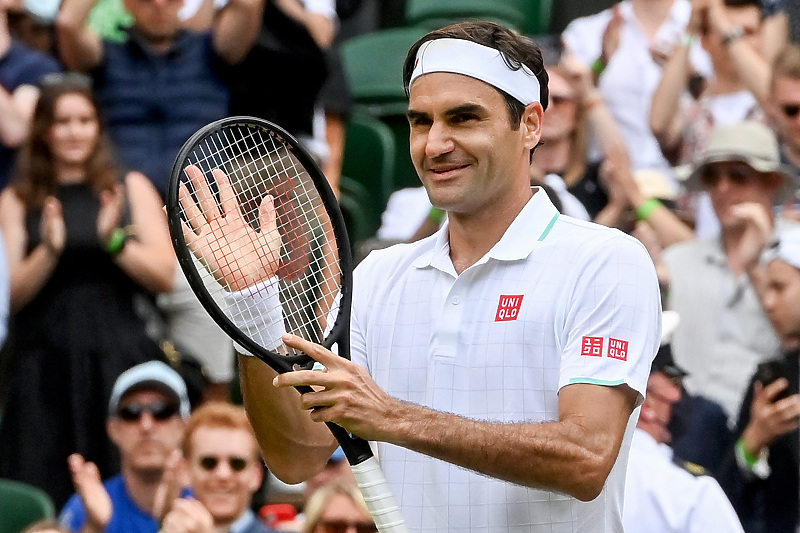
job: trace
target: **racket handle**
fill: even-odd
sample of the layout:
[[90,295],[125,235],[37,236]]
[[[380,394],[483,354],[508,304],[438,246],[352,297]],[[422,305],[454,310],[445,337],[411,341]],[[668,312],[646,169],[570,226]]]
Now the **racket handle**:
[[381,469],[375,457],[372,457],[356,465],[350,465],[365,501],[374,521],[380,533],[408,533],[408,529],[391,492]]

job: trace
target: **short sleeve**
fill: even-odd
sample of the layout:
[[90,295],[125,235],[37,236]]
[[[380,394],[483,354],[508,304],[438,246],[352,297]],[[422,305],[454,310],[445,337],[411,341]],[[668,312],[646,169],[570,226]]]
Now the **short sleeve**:
[[67,502],[63,508],[59,516],[59,523],[68,529],[73,533],[77,533],[83,528],[85,521],[85,511],[79,496],[75,493]]
[[610,386],[626,384],[640,393],[639,404],[644,397],[651,364],[660,343],[661,319],[661,307],[659,287],[654,266],[650,257],[641,243],[620,233],[584,253],[577,268],[582,270],[566,304],[565,319],[561,336],[561,359],[559,388],[574,383],[594,384]]

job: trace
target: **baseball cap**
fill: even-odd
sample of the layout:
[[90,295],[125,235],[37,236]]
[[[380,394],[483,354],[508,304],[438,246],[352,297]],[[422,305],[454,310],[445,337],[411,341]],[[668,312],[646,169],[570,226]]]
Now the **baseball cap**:
[[705,189],[701,179],[706,165],[719,162],[741,161],[763,174],[773,173],[779,175],[782,181],[774,200],[775,204],[781,204],[795,197],[797,182],[789,168],[781,163],[778,141],[774,133],[767,126],[755,121],[743,121],[735,124],[717,127],[711,132],[707,147],[694,162],[694,168],[685,180],[685,187],[690,191],[701,191]]
[[800,269],[800,227],[796,227],[785,231],[780,234],[777,244],[773,250],[769,254],[768,260],[780,259],[790,264],[796,268]]
[[179,403],[179,411],[182,418],[188,418],[190,414],[190,404],[185,383],[181,376],[168,365],[160,361],[150,361],[135,366],[120,374],[114,385],[109,402],[109,416],[114,416],[122,397],[131,392],[142,390],[156,390],[170,396]]

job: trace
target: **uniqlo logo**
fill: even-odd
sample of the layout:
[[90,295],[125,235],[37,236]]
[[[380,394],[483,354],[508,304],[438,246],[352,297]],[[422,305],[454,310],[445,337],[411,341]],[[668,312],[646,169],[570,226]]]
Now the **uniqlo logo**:
[[512,321],[517,319],[519,314],[520,309],[523,298],[523,295],[501,295],[498,306],[495,321]]
[[615,359],[626,361],[627,359],[628,347],[628,341],[621,340],[612,338],[609,338],[609,344],[608,357]]
[[604,337],[582,336],[582,342],[581,355],[583,356],[602,357],[604,340]]

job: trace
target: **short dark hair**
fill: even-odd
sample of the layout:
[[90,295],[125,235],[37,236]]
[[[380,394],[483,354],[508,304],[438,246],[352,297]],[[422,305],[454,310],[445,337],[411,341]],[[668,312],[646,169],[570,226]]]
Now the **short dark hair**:
[[[466,21],[449,25],[440,29],[430,32],[418,40],[410,49],[403,66],[403,79],[406,95],[410,93],[410,80],[414,66],[418,49],[426,42],[444,38],[454,38],[468,40],[500,51],[509,68],[516,70],[523,64],[533,72],[539,82],[541,105],[546,109],[549,100],[548,85],[548,75],[544,67],[541,49],[533,40],[499,24],[489,21]],[[512,129],[518,129],[526,105],[504,91],[495,87],[503,96],[507,105]]]

